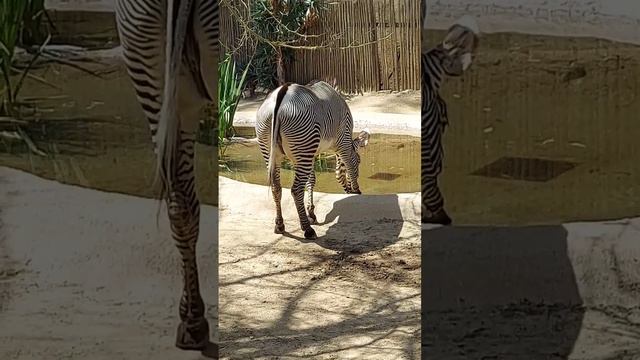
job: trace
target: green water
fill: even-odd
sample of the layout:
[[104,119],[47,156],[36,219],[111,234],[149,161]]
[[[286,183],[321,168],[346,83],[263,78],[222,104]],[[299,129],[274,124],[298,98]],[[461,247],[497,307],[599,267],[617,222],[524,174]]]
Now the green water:
[[[22,141],[11,138],[16,129],[12,124],[0,123],[0,165],[23,170],[48,179],[84,187],[145,197],[154,197],[158,195],[157,189],[153,187],[155,160],[147,122],[137,101],[129,79],[119,59],[109,59],[100,64],[85,64],[87,68],[100,73],[101,79],[68,66],[53,63],[34,70],[34,74],[43,78],[57,87],[46,86],[31,80],[26,81],[21,94],[30,102],[24,111],[27,122],[23,129],[46,156],[34,154]],[[216,148],[203,144],[196,144],[196,178],[201,201],[206,204],[217,204],[218,197]]]
[[[420,141],[418,137],[381,134],[372,134],[369,145],[360,151],[361,159],[359,185],[363,194],[389,194],[415,192],[420,192]],[[258,147],[257,143],[247,144],[243,143],[230,145],[226,152],[226,157],[223,162],[229,169],[220,169],[220,175],[241,181],[255,184],[266,185],[266,166]],[[316,191],[328,193],[345,193],[335,179],[335,157],[329,157],[326,161],[328,167],[321,170],[316,170]],[[282,183],[283,187],[290,187],[293,180],[293,170],[283,168],[281,172]],[[246,134],[249,132],[241,129],[241,133]]]
[[[440,180],[449,213],[458,224],[551,224],[569,221],[616,219],[640,215],[640,128],[639,123],[640,105],[640,46],[589,38],[571,38],[509,34],[483,35],[472,67],[463,77],[446,82],[442,94],[448,103],[450,125],[443,139],[446,155],[443,174]],[[445,34],[440,31],[430,31],[428,43],[433,44]],[[513,159],[534,159],[519,162]]]

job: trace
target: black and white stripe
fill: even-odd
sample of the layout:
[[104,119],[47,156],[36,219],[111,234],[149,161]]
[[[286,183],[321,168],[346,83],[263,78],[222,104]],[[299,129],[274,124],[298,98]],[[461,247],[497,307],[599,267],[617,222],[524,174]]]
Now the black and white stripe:
[[[351,113],[345,101],[332,86],[323,81],[314,81],[308,85],[286,84],[273,91],[257,111],[256,132],[261,152],[268,166],[268,177],[276,205],[275,233],[285,232],[281,209],[280,165],[285,156],[291,160],[296,170],[291,190],[299,217],[301,226],[306,238],[315,238],[316,234],[310,225],[316,221],[313,199],[313,188],[315,184],[314,159],[321,151],[332,150],[336,152],[337,160],[336,178],[346,192],[360,194],[358,182],[360,159],[358,150],[368,144],[369,133],[366,129],[353,139],[353,121]],[[305,210],[304,197],[305,187],[309,195],[309,204]]]
[[217,70],[219,59],[219,9],[217,0],[116,0],[116,20],[125,63],[139,102],[148,121],[157,158],[156,177],[161,186],[161,198],[166,200],[173,238],[182,258],[184,287],[179,308],[179,314],[182,321],[178,329],[176,346],[183,349],[203,349],[209,341],[209,326],[204,316],[205,308],[200,292],[195,249],[199,231],[200,206],[195,187],[194,155],[195,149],[195,136],[202,107],[209,104],[217,105]]
[[[422,167],[421,172],[422,194],[422,222],[449,225],[452,221],[445,210],[444,205],[444,198],[438,185],[438,179],[443,167],[444,151],[442,139],[446,127],[448,123],[447,104],[440,95],[440,88],[445,78],[461,76],[471,63],[471,56],[477,45],[477,26],[472,18],[464,17],[451,27],[444,40],[434,48],[423,51],[421,55],[421,70],[422,74],[421,85],[422,104],[421,109],[421,159]],[[424,5],[422,10],[427,12]]]

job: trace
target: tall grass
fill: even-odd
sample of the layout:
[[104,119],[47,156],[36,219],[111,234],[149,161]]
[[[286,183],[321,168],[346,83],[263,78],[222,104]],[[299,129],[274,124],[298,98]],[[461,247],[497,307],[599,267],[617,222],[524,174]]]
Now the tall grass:
[[218,129],[217,133],[218,139],[219,159],[223,159],[226,148],[226,140],[234,136],[233,121],[240,98],[245,85],[249,65],[247,65],[241,75],[237,70],[235,62],[233,60],[231,54],[226,54],[224,59],[219,65],[218,112]]
[[46,14],[43,0],[0,0],[0,117],[9,117],[8,121],[15,129],[15,134],[25,142],[31,151],[38,155],[45,156],[44,152],[40,151],[20,125],[20,116],[18,108],[18,95],[26,78],[31,77],[38,78],[30,75],[31,69],[41,54],[44,47],[50,40],[49,33],[41,46],[35,53],[26,67],[19,71],[14,67],[15,53],[18,45],[29,44],[37,34],[42,34],[41,20]]
[[[335,154],[323,152],[317,155],[314,159],[314,170],[320,172],[334,172],[336,165],[336,156]],[[289,160],[285,158],[282,163],[282,168],[288,170],[294,171],[295,169],[293,165]]]
[[[36,52],[28,65],[21,72],[14,69],[14,59],[17,46],[22,43],[26,33],[35,34],[40,32],[41,19],[44,15],[44,0],[0,0],[0,75],[2,79],[0,90],[0,115],[15,116],[15,106],[21,88],[33,65],[41,53],[41,51]],[[49,41],[50,36],[46,37],[43,46]]]

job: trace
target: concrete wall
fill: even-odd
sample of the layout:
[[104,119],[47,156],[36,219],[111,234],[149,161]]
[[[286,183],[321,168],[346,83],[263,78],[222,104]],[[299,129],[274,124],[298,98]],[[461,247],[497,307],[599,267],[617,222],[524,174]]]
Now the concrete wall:
[[597,37],[612,40],[640,44],[640,1],[632,0],[476,0],[471,3],[467,0],[427,0],[429,4],[428,28],[443,29],[447,27],[460,16],[468,14],[477,18],[482,32],[490,33],[497,32],[512,32],[531,33],[545,35],[578,36]]

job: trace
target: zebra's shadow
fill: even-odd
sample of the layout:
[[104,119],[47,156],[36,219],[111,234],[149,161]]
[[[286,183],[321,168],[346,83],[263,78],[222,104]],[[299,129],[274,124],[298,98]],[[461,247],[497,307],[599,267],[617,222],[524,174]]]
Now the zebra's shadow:
[[562,226],[532,226],[528,227],[445,227],[422,231],[422,352],[424,357],[433,359],[504,358],[519,360],[568,359],[578,337],[584,316],[583,304],[567,249],[567,230]]
[[397,195],[360,195],[348,196],[333,203],[332,209],[325,215],[317,214],[318,218],[324,220],[316,225],[316,229],[320,226],[329,226],[324,235],[319,236],[314,242],[324,248],[339,252],[360,254],[382,249],[398,241],[404,223]]

